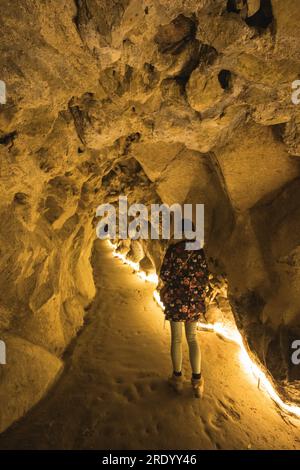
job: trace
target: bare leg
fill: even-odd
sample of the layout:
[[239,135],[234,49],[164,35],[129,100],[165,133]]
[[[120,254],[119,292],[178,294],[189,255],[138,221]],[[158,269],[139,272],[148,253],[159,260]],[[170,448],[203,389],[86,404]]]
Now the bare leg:
[[177,373],[181,373],[182,363],[182,322],[178,322],[170,321],[171,333],[171,356],[173,367],[173,371]]
[[197,334],[197,322],[185,322],[185,329],[189,350],[189,354],[192,371],[194,375],[199,375],[201,372],[201,355],[200,348],[198,343]]

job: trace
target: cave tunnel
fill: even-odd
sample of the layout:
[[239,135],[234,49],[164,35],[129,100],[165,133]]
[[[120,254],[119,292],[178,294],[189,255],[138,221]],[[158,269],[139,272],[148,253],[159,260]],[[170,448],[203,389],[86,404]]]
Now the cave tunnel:
[[[0,135],[1,192],[0,325],[0,451],[37,450],[238,450],[299,450],[300,406],[300,130],[299,30],[300,12],[298,0],[116,0],[42,0],[1,0]],[[153,237],[151,207],[191,207],[190,220],[195,233],[198,226],[196,207],[204,207],[202,248],[180,251],[183,241],[173,242],[174,220],[167,237]],[[170,341],[179,323],[194,334],[187,344],[183,335],[183,370],[175,370],[175,352],[170,358]],[[201,371],[193,364],[191,343],[200,345]],[[121,219],[137,230],[120,236]],[[126,200],[132,212],[121,213],[120,202]],[[183,300],[189,288],[188,308]],[[100,221],[106,236],[99,236]],[[163,271],[168,255],[171,264]],[[159,234],[163,221],[158,217]]]

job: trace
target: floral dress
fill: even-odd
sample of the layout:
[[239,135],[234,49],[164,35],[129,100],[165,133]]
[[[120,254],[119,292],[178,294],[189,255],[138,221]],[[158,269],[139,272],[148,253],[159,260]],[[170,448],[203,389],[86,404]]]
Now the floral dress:
[[165,306],[165,314],[167,320],[192,322],[196,321],[205,314],[206,310],[205,302],[206,294],[209,282],[209,274],[203,249],[193,251],[185,250],[185,241],[181,241],[175,245],[170,246],[167,251],[160,272],[160,277],[163,282],[163,286],[160,292],[162,300]]

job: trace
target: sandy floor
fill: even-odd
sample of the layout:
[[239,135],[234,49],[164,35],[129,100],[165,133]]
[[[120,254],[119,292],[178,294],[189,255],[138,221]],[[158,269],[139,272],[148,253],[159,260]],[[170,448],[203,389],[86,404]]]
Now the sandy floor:
[[188,449],[300,449],[300,440],[297,436],[300,422],[283,414],[263,391],[258,390],[256,380],[243,369],[239,361],[238,347],[208,332],[199,333],[203,357],[203,372],[206,382],[206,393],[203,401],[193,398],[188,380],[190,375],[186,347],[184,369],[187,381],[183,394],[179,396],[170,391],[165,381],[171,370],[169,354],[169,335],[168,324],[163,328],[163,314],[152,299],[153,286],[142,281],[118,260],[112,258],[110,249],[106,243],[98,241],[94,254],[95,277],[98,289],[97,297],[88,313],[85,327],[67,353],[65,371],[49,395],[22,420],[0,437],[0,448],[25,449]]

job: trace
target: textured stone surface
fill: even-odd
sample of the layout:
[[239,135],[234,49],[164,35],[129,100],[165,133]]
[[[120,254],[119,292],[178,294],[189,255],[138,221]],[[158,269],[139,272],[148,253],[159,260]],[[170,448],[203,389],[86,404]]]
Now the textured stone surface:
[[[100,202],[115,202],[120,194],[127,194],[130,202],[197,202],[206,204],[206,242],[211,268],[228,279],[230,296],[238,324],[253,350],[278,380],[297,380],[297,371],[291,367],[287,353],[289,339],[298,335],[300,324],[298,302],[299,240],[298,187],[300,146],[299,142],[300,108],[291,103],[291,84],[299,75],[299,0],[246,1],[204,0],[129,0],[23,1],[18,3],[2,0],[0,26],[1,43],[0,78],[7,83],[8,101],[0,109],[1,200],[0,325],[2,337],[7,332],[49,352],[54,362],[52,380],[57,372],[56,361],[83,323],[84,313],[95,293],[90,257],[95,234],[95,211]],[[159,265],[164,246],[144,242],[141,250],[136,244],[130,249],[133,257]],[[19,411],[5,418],[4,427],[23,413]],[[50,378],[41,374],[41,390],[47,389]],[[31,405],[29,397],[24,411]]]
[[0,396],[2,405],[0,419],[0,432],[6,429],[11,422],[21,417],[35,404],[42,398],[62,370],[63,365],[62,361],[55,356],[44,349],[29,342],[19,337],[5,333],[1,336],[5,342],[7,354],[7,364],[0,368],[1,387]]

